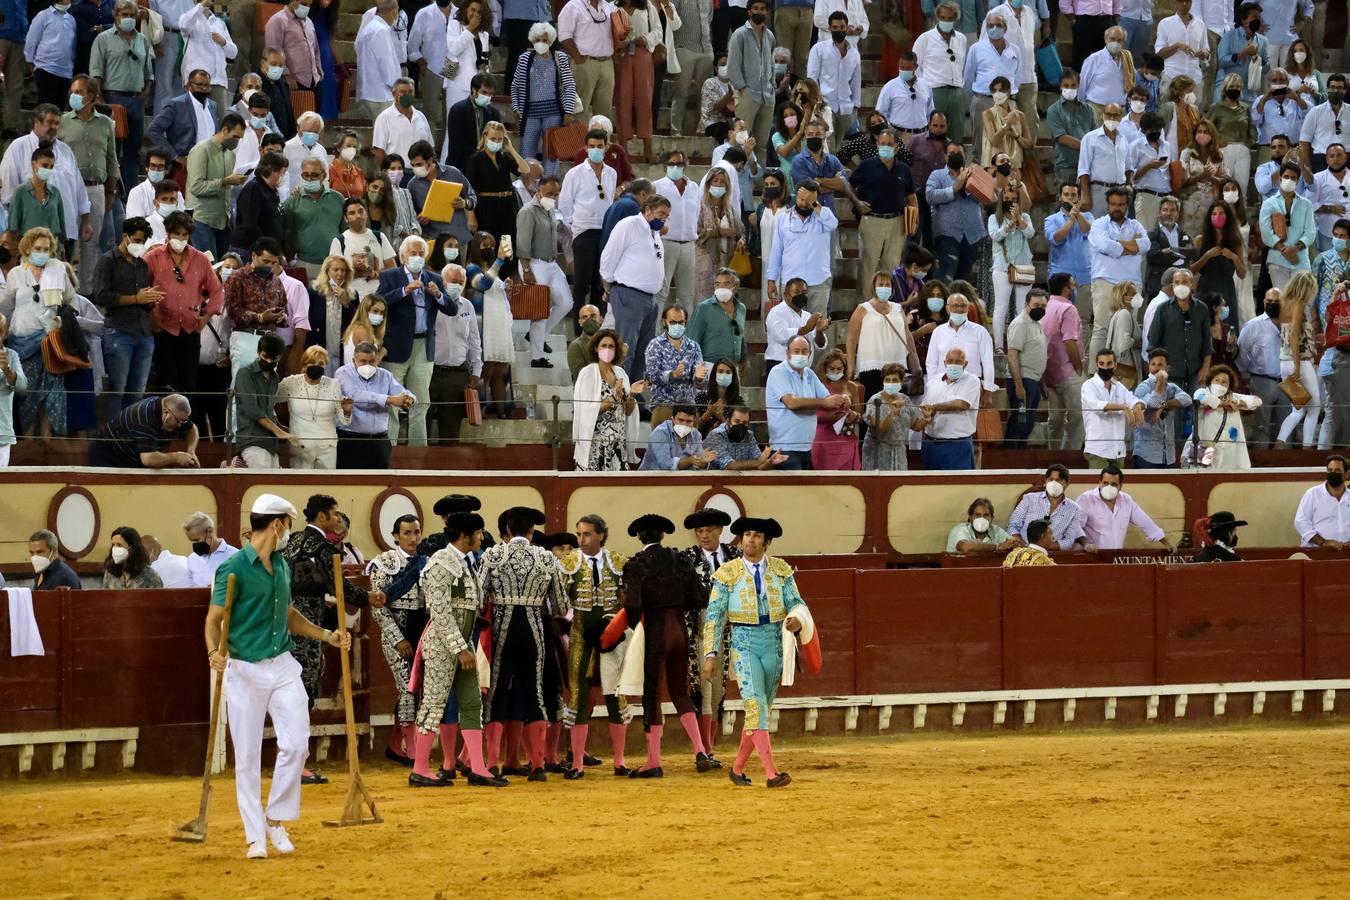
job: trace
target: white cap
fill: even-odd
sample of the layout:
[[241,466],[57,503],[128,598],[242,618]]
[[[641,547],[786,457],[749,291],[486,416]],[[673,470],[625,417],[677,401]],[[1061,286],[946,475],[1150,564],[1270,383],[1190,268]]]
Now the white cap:
[[285,515],[298,519],[298,512],[292,504],[283,498],[274,494],[266,493],[259,496],[254,502],[250,510],[251,514],[260,515]]

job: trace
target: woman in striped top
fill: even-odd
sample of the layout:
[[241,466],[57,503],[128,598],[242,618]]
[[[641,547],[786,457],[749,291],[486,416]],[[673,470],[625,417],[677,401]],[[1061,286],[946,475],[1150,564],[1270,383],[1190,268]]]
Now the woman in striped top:
[[[522,151],[524,158],[543,159],[543,135],[547,129],[559,126],[577,112],[577,95],[569,57],[564,51],[551,49],[557,38],[556,30],[550,24],[541,22],[532,26],[528,35],[533,48],[521,54],[516,63],[510,90],[510,103],[522,124]],[[549,159],[544,162],[544,173],[556,175],[559,170],[559,160]]]

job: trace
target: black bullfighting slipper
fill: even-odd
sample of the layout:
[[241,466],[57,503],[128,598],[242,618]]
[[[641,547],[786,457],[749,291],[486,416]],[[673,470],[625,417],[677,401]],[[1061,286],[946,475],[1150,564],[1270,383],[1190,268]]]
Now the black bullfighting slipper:
[[729,770],[729,777],[732,783],[738,787],[751,786],[752,784],[751,779],[744,774],[738,774],[733,770]]
[[316,771],[312,771],[308,774],[302,775],[301,781],[302,785],[319,785],[328,784],[329,780]]
[[616,777],[630,777],[633,770],[626,766],[621,765],[619,766],[614,766],[613,772]]
[[546,772],[554,774],[565,774],[571,769],[562,763],[548,763],[544,768]]
[[573,769],[567,771],[564,775],[564,779],[571,781],[581,780],[585,775],[584,770],[577,769]]
[[547,782],[547,773],[542,767],[534,769],[528,776],[527,780],[531,782]]
[[791,776],[785,772],[781,772],[767,781],[766,786],[770,788],[775,788],[785,786],[791,783]]
[[467,776],[467,783],[471,786],[488,787],[499,788],[508,786],[509,782],[505,779],[497,777],[486,777],[469,772]]
[[711,771],[715,768],[713,761],[706,753],[701,752],[696,754],[695,760],[697,773],[705,773]]
[[715,757],[712,753],[707,754],[709,761],[714,769],[720,769],[724,768],[722,761]]
[[603,763],[603,759],[585,752],[583,755],[584,766],[589,767],[594,767],[599,766]]
[[438,774],[440,780],[448,782],[453,782],[457,776],[453,769],[440,768]]
[[452,782],[438,778],[430,778],[415,772],[411,772],[408,777],[408,783],[410,787],[421,788],[440,788],[452,786]]
[[663,770],[660,766],[649,769],[639,769],[630,771],[629,777],[636,779],[656,779],[663,778]]
[[528,776],[532,773],[529,768],[516,766],[518,767],[506,767],[502,769],[501,774],[504,776]]
[[414,763],[413,759],[398,753],[390,747],[386,747],[384,754],[387,759],[396,764],[404,767],[411,768]]

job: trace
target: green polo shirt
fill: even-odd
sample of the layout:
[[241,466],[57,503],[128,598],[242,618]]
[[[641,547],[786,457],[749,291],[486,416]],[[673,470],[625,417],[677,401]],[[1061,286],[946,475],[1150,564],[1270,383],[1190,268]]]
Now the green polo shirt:
[[257,551],[249,542],[242,549],[220,565],[216,572],[211,602],[215,606],[224,606],[228,576],[234,573],[236,580],[228,638],[228,654],[232,658],[248,662],[265,661],[290,650],[293,644],[287,621],[291,600],[291,579],[289,565],[280,551],[274,551],[271,558],[272,574],[268,573]]
[[115,26],[110,30],[104,31],[94,40],[91,50],[89,75],[102,80],[104,92],[139,94],[154,80],[154,49],[146,37],[138,32],[129,40],[123,40]]
[[1056,169],[1070,169],[1077,170],[1079,154],[1078,149],[1068,147],[1058,142],[1059,137],[1065,135],[1081,140],[1086,133],[1098,127],[1096,113],[1086,102],[1075,102],[1071,103],[1059,99],[1047,111],[1046,125],[1054,142],[1053,164]]
[[733,319],[727,316],[713,296],[696,305],[686,335],[698,343],[705,361],[712,364],[725,357],[735,364],[740,363],[745,354],[745,331],[746,307],[737,299]]
[[292,194],[283,205],[283,212],[288,230],[294,235],[297,254],[302,261],[313,264],[320,264],[326,259],[334,237],[343,229],[343,210],[344,198],[337,191],[326,189],[315,199],[300,193]]
[[116,152],[115,124],[111,118],[95,111],[87,120],[74,111],[65,113],[62,117],[59,134],[60,139],[70,147],[76,158],[82,177],[86,181],[106,182],[109,173],[118,173],[118,160]]
[[188,156],[188,180],[186,200],[195,221],[218,230],[226,229],[229,225],[229,212],[228,208],[229,190],[223,184],[223,179],[232,173],[235,165],[235,153],[226,149],[214,139],[209,138],[194,146]]

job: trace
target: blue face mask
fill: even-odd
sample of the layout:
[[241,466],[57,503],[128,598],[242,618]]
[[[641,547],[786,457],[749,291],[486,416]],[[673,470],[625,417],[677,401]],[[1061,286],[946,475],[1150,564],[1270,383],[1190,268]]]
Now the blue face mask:
[[301,185],[301,190],[305,193],[313,194],[321,192],[323,188],[322,180],[318,181],[302,180]]
[[783,75],[787,72],[787,63],[773,63],[773,69],[775,76],[781,77]]
[[956,22],[954,21],[938,20],[938,26],[939,30],[945,33],[950,33],[955,30]]
[[496,153],[501,151],[503,146],[503,142],[499,140],[489,140],[484,143],[486,148],[490,152]]
[[603,163],[605,151],[603,148],[588,148],[587,153],[587,157],[590,163],[595,164]]
[[152,170],[147,171],[147,180],[152,184],[158,184],[164,180],[166,174],[164,171]]
[[987,29],[987,35],[990,40],[997,40],[1003,38],[1005,35],[1006,29],[1002,26],[992,26]]
[[1349,244],[1350,246],[1350,241],[1344,238],[1332,238],[1332,247],[1337,252],[1345,252]]
[[902,391],[903,385],[899,382],[887,382],[883,384],[883,391],[889,395],[899,395]]
[[667,330],[670,337],[676,339],[681,339],[685,333],[686,327],[682,322],[668,325]]
[[826,373],[827,379],[833,382],[841,380],[844,376],[844,372],[840,371],[829,371]]
[[717,374],[715,379],[718,386],[722,388],[727,388],[732,384],[733,378],[732,373],[722,372]]
[[256,130],[260,130],[265,129],[267,125],[267,121],[265,117],[250,116],[251,126]]
[[940,297],[931,297],[926,300],[927,307],[930,312],[938,312],[942,310],[945,305],[945,300]]
[[888,284],[887,286],[879,286],[875,288],[875,292],[877,299],[884,301],[888,301],[892,298],[893,290]]
[[136,19],[133,17],[125,17],[118,20],[118,27],[121,31],[129,33],[135,30],[136,26]]
[[474,97],[474,103],[481,108],[487,107],[491,102],[491,96],[487,95],[477,94]]
[[888,161],[894,159],[896,151],[896,148],[892,146],[881,146],[877,148],[877,154],[880,159]]
[[649,228],[654,232],[659,232],[665,225],[667,221],[663,218],[657,218],[649,221]]
[[898,74],[902,81],[908,83],[913,82],[916,74],[914,70],[900,70]]
[[77,112],[83,109],[85,102],[84,97],[79,94],[73,93],[69,95],[69,105],[71,110]]
[[32,265],[39,268],[45,267],[50,260],[50,254],[38,251],[30,254],[29,260]]
[[968,315],[965,313],[952,313],[949,317],[950,323],[954,326],[963,326],[968,320]]
[[270,80],[277,81],[281,79],[283,74],[283,67],[279,66],[272,66],[267,68],[266,73]]
[[666,176],[672,181],[678,181],[684,178],[684,170],[682,166],[674,165],[670,165],[666,167]]
[[965,370],[964,366],[957,364],[947,364],[945,368],[949,381],[955,381],[962,377]]
[[307,147],[313,147],[318,141],[319,137],[317,132],[301,132],[300,137],[303,145]]

